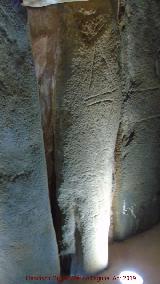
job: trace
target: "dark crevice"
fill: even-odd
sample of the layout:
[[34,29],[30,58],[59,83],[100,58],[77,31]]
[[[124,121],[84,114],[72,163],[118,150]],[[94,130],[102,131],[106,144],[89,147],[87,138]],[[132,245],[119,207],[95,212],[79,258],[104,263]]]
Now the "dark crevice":
[[133,140],[135,135],[135,133],[136,132],[132,131],[127,139],[127,141],[125,145],[125,147],[129,146]]

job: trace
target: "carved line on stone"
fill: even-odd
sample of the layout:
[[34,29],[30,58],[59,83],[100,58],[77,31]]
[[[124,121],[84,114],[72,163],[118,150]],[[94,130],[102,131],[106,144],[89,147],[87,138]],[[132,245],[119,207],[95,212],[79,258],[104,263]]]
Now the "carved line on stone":
[[85,101],[87,101],[91,99],[95,98],[101,95],[110,94],[111,94],[119,89],[116,88],[112,90],[108,91],[106,90],[109,88],[106,88],[102,90],[98,93],[92,96],[86,98]]
[[113,100],[107,99],[106,100],[102,100],[96,101],[87,105],[88,106],[92,106],[100,103],[107,102],[110,104],[111,103],[113,103]]
[[93,54],[93,56],[91,64],[90,77],[89,85],[88,90],[90,90],[92,85],[93,73],[94,62],[95,60],[96,47],[95,45],[93,52],[92,56]]

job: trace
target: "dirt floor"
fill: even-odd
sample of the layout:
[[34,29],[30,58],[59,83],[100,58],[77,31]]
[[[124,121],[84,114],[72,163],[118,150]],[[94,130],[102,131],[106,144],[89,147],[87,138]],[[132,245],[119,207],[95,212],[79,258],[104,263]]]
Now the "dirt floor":
[[[94,283],[106,283],[110,284],[112,283],[116,284],[120,284],[120,280],[112,280],[114,276],[119,275],[121,271],[128,270],[136,272],[143,278],[145,284],[160,284],[160,276],[159,272],[160,268],[160,224],[148,231],[144,233],[142,233],[135,237],[133,237],[128,240],[110,245],[110,261],[109,268],[100,276],[109,276],[111,280],[107,280],[105,281],[101,280],[93,281],[80,280],[76,281],[69,281],[65,283],[70,283],[74,284],[78,282],[80,284],[84,283],[89,284]],[[126,281],[126,283],[140,284],[133,280],[131,281]]]

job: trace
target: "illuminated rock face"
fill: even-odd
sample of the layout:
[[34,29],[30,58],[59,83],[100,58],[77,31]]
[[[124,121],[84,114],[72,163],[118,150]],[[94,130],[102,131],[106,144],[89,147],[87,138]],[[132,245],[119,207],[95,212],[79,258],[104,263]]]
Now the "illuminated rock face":
[[1,114],[0,129],[0,282],[6,284],[20,283],[22,284],[26,283],[26,275],[40,275],[59,274],[59,265],[57,247],[50,211],[49,204],[47,178],[41,127],[40,122],[40,114],[36,82],[31,54],[27,39],[25,15],[24,11],[20,10],[15,12],[11,5],[11,1],[7,0],[2,0],[0,7],[0,36],[1,40],[0,49],[0,110]]
[[[121,239],[147,228],[159,220],[159,206],[160,202],[159,187],[159,128],[159,74],[159,21],[160,7],[158,1],[153,2],[127,1],[127,6],[121,6],[117,8],[113,1],[95,0],[89,2],[69,3],[36,9],[28,8],[28,12],[35,64],[40,92],[42,119],[52,210],[63,265],[68,256],[71,260],[70,266],[72,274],[81,274],[98,272],[106,267],[108,262],[108,235],[111,213],[112,193],[113,183],[112,179],[114,164],[114,152],[116,143],[116,187],[115,196],[113,205],[114,225],[114,237]],[[121,34],[121,49],[118,44],[119,38],[117,27],[117,15]],[[120,81],[118,61],[121,61],[121,83]],[[121,124],[119,128],[121,103],[122,107]],[[122,85],[123,97],[122,101],[121,89]],[[119,126],[117,144],[116,138]]]
[[69,2],[67,3],[72,2],[76,2],[89,1],[87,0],[23,0],[23,5],[25,6],[34,7],[38,7],[49,6],[49,5],[62,3]]
[[[40,88],[40,94],[46,150],[48,160],[49,181],[52,186],[51,176],[53,162],[49,156],[49,150],[53,153],[53,144],[55,153],[56,188],[58,203],[61,212],[62,224],[62,243],[60,247],[61,256],[72,255],[71,272],[75,274],[84,273],[96,273],[108,266],[108,236],[110,221],[110,213],[112,197],[112,179],[114,159],[114,150],[119,122],[121,103],[121,96],[118,61],[117,59],[118,35],[113,1],[98,1],[68,4],[57,7],[49,7],[42,10],[29,9],[28,11],[36,70]],[[49,190],[53,190],[51,185]],[[39,17],[41,20],[39,25]]]
[[[97,273],[108,265],[108,235],[111,216],[114,158],[114,152],[116,143],[116,187],[113,209],[114,221],[114,238],[122,239],[147,228],[158,221],[160,216],[159,207],[160,201],[159,186],[160,154],[159,146],[160,80],[159,34],[160,30],[160,3],[156,1],[127,0],[127,5],[118,7],[110,0],[93,0],[85,3],[80,2],[34,9],[28,8],[28,12],[36,72],[39,86],[43,129],[52,211],[63,265],[68,256],[71,260],[70,266],[72,274]],[[2,39],[0,47],[1,60],[0,73],[1,110],[2,114],[0,130],[1,156],[0,176],[1,180],[0,213],[1,222],[0,233],[0,279],[3,284],[24,283],[26,274],[59,274],[59,265],[57,247],[50,213],[47,189],[46,167],[44,159],[43,146],[36,86],[31,55],[26,37],[25,14],[18,11],[18,1],[1,1],[0,9],[2,20],[0,24],[0,35]],[[36,7],[50,4],[54,1],[25,1],[24,4]],[[121,50],[118,45],[117,14],[121,31]],[[118,62],[121,58],[121,83]],[[121,124],[119,128],[121,106],[123,102]],[[124,95],[122,100],[120,84]],[[119,126],[117,144],[116,138]]]
[[160,63],[159,49],[160,45],[160,1],[150,1],[128,0],[126,6],[120,8],[121,46],[121,56],[123,95],[123,107],[121,125],[119,131],[116,156],[117,190],[114,201],[115,215],[114,221],[115,229],[115,239],[123,239],[149,228],[155,224],[160,220],[160,190],[159,186],[160,182],[160,134],[160,75],[159,71]]

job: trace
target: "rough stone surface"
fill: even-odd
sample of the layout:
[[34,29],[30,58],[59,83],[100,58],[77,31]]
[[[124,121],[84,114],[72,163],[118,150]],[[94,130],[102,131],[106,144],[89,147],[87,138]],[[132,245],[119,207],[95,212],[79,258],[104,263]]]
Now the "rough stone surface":
[[119,10],[121,34],[121,56],[122,68],[123,96],[124,100],[123,104],[121,125],[119,131],[116,156],[117,168],[116,174],[117,184],[117,189],[114,202],[115,214],[114,222],[115,226],[115,239],[124,239],[131,235],[149,228],[154,224],[158,222],[160,218],[160,155],[160,58],[159,54],[160,50],[160,39],[159,35],[160,31],[160,5],[159,1],[148,1],[128,0],[123,3]]
[[113,8],[111,1],[95,1],[78,6],[74,4],[64,11],[63,22],[63,37],[61,43],[62,47],[61,64],[61,71],[58,75],[56,94],[55,136],[57,184],[59,206],[65,216],[63,228],[63,247],[62,254],[75,254],[71,269],[72,273],[78,273],[83,271],[87,273],[93,273],[105,268],[108,263],[108,234],[110,222],[110,215],[114,148],[119,120],[121,101],[121,95],[117,57],[118,40],[116,23]]
[[[27,274],[34,275],[41,274],[45,275],[54,274],[59,274],[59,266],[57,246],[51,218],[48,194],[48,190],[45,159],[40,119],[40,113],[37,88],[32,61],[31,54],[27,39],[26,22],[26,16],[23,9],[18,10],[13,6],[9,0],[5,1],[1,0],[0,11],[0,104],[1,121],[0,119],[0,226],[0,283],[9,284],[22,283],[27,283],[25,278]],[[32,281],[32,283],[40,283],[41,281]]]
[[36,9],[28,8],[28,15],[33,56],[35,65],[36,75],[38,80],[42,122],[44,142],[45,146],[45,152],[47,164],[50,198],[52,214],[54,225],[56,229],[56,233],[58,242],[60,244],[62,239],[61,224],[61,216],[59,208],[57,203],[56,192],[56,182],[54,154],[55,150],[54,143],[54,123],[53,114],[55,110],[55,106],[54,101],[56,90],[56,77],[57,72],[60,53],[60,42],[59,44],[60,29],[61,7],[53,5],[47,8]]
[[[60,246],[61,256],[72,256],[71,273],[93,273],[104,269],[108,263],[108,235],[110,220],[110,210],[112,198],[112,182],[114,150],[119,122],[121,102],[121,96],[118,61],[118,35],[113,1],[92,1],[87,3],[77,3],[61,5],[55,8],[51,7],[35,10],[29,9],[29,17],[36,68],[40,84],[42,114],[45,121],[51,121],[46,119],[50,111],[46,102],[44,109],[44,101],[52,101],[52,119],[54,127],[53,131],[54,137],[57,196],[62,218],[62,242]],[[60,16],[59,26],[60,34],[56,33],[52,18],[59,10]],[[34,32],[35,24],[41,16],[41,23]],[[55,50],[58,57],[58,67],[55,66]],[[44,133],[51,130],[44,122]],[[57,44],[54,36],[59,38]],[[48,85],[45,76],[50,83]],[[38,46],[39,50],[35,51]]]
[[[160,5],[158,1],[148,1],[129,0],[125,1],[94,0],[87,3],[78,3],[59,5],[38,9],[28,9],[34,58],[39,85],[43,127],[53,216],[56,229],[62,259],[72,260],[70,265],[64,261],[65,268],[71,266],[71,273],[79,273],[94,272],[103,268],[102,261],[107,264],[108,230],[110,221],[111,189],[115,189],[113,204],[113,222],[114,232],[113,237],[121,240],[146,229],[159,221],[160,213],[159,175],[160,155],[160,124],[159,120],[160,96],[160,57],[159,53],[160,11]],[[123,96],[123,102],[121,114],[121,121],[117,137],[116,150],[115,144],[120,115],[121,101],[121,92]],[[119,37],[117,30],[117,20],[119,20],[119,31],[121,35],[121,46],[118,45]],[[118,65],[121,61],[121,83]],[[58,207],[55,201],[55,191],[57,191]],[[114,148],[115,150],[115,164],[114,161]],[[61,231],[58,227],[61,222]]]

